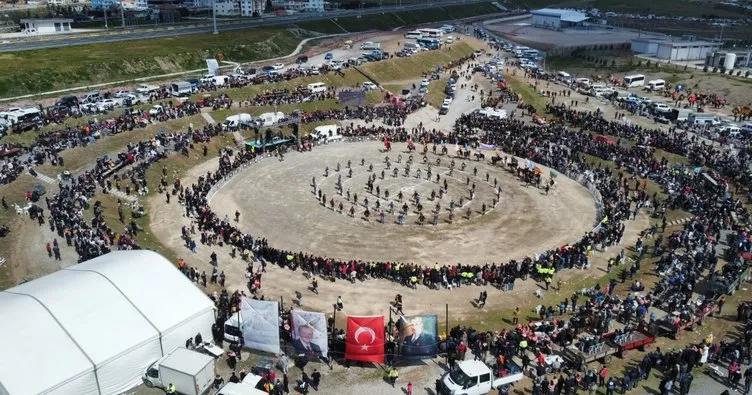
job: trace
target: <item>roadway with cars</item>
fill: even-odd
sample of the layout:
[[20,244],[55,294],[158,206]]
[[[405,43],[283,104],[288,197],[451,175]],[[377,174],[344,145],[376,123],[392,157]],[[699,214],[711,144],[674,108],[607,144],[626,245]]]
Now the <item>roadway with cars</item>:
[[[218,30],[227,31],[283,25],[305,21],[369,15],[382,13],[420,10],[462,4],[484,3],[488,0],[464,0],[460,2],[447,0],[398,6],[388,6],[377,8],[370,8],[359,10],[350,10],[328,11],[324,13],[304,13],[287,16],[269,17],[260,19],[252,19],[246,22],[222,24],[218,24]],[[136,29],[131,33],[126,33],[111,35],[76,37],[72,35],[65,35],[65,39],[51,39],[46,41],[14,42],[0,44],[0,52],[10,52],[82,45],[144,39],[159,38],[212,32],[213,28],[210,22],[204,26],[182,28],[176,27],[155,31],[150,26],[149,31],[140,31]]]

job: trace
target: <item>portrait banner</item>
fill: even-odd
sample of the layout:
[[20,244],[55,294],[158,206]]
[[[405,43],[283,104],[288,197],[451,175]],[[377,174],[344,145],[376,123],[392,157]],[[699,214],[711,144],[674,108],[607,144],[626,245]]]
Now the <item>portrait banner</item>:
[[437,319],[437,315],[421,315],[409,317],[401,316],[399,320],[400,328],[400,332],[401,356],[409,358],[428,358],[435,357],[438,351],[439,341]]
[[326,357],[328,352],[328,336],[326,320],[324,313],[293,310],[291,313],[292,323],[292,343],[296,354],[313,354],[319,357],[323,356]]
[[242,321],[241,328],[245,347],[276,354],[280,353],[279,320],[279,307],[277,301],[263,301],[246,298],[243,298],[241,302],[240,315]]

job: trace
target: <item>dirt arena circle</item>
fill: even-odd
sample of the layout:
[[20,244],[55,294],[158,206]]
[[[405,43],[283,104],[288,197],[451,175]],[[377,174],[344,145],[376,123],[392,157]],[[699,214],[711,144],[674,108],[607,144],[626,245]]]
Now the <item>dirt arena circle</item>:
[[[449,165],[454,156],[428,154],[427,159],[432,165],[432,180],[426,180],[428,166],[422,162],[422,155],[414,153],[410,176],[405,177],[403,172],[410,153],[398,142],[390,153],[382,152],[381,142],[356,143],[336,143],[316,148],[311,152],[287,155],[283,162],[273,158],[263,160],[237,175],[214,196],[210,203],[215,211],[231,215],[238,209],[242,214],[239,227],[255,236],[265,237],[276,248],[342,259],[409,262],[425,264],[480,264],[517,259],[574,241],[592,227],[596,212],[594,200],[587,190],[572,180],[559,175],[556,188],[547,195],[542,189],[526,185],[502,166],[492,166],[489,159],[480,161],[455,159],[453,174],[449,176]],[[419,226],[414,203],[409,203],[409,212],[402,226],[397,224],[398,206],[391,215],[386,208],[389,201],[395,201],[399,190],[403,190],[403,200],[409,200],[415,191],[423,197],[426,222]],[[381,199],[365,190],[368,177],[376,177],[375,186],[381,186]],[[459,206],[460,199],[466,199],[450,225],[448,218],[451,199]],[[392,162],[392,169],[399,168],[397,177],[387,173],[381,180],[387,154]],[[380,223],[375,206],[378,200],[386,212],[384,223]],[[438,226],[433,225],[433,213],[437,201],[441,204]],[[314,189],[313,178],[328,202],[323,206]],[[344,191],[342,197],[334,191],[340,173]],[[438,191],[446,179],[449,187],[442,199],[438,199]],[[364,216],[366,196],[372,213],[367,221]],[[354,175],[349,179],[346,165],[349,159]],[[475,198],[470,200],[469,191],[475,182]],[[430,191],[437,191],[436,200],[430,201]],[[391,189],[390,197],[384,200],[384,189]],[[435,182],[435,174],[440,174],[440,185]],[[359,204],[353,203],[356,192],[359,196]],[[347,201],[345,193],[351,191],[351,201]],[[482,214],[482,203],[486,204],[486,215]],[[402,155],[402,163],[396,164],[398,155]],[[351,207],[355,208],[355,215],[348,215]],[[421,179],[416,176],[419,167],[422,171]],[[340,201],[345,209],[339,213]],[[443,164],[436,166],[437,157]],[[465,215],[469,209],[471,213],[469,219]],[[328,166],[329,176],[324,176]],[[373,164],[373,172],[367,170]]]

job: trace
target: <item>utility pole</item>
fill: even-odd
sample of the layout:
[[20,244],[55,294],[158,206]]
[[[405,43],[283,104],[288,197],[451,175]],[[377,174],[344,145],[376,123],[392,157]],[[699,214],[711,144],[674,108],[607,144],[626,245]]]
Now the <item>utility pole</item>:
[[108,29],[107,14],[109,4],[106,4],[104,8],[104,13],[105,29]]
[[216,19],[216,0],[213,0],[212,2],[213,14],[213,34],[218,34]]
[[124,7],[123,2],[124,1],[120,0],[121,22],[121,24],[123,29],[126,27],[124,15]]

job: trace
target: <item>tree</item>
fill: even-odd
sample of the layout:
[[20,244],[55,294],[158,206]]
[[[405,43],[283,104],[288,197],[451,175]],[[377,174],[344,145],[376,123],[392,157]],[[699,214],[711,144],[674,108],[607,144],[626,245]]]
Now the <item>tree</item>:
[[266,0],[264,12],[266,13],[270,13],[273,11],[273,7],[272,2],[271,0]]
[[611,66],[612,68],[616,67],[616,63],[615,59],[612,59]]
[[649,60],[647,60],[646,65],[646,67],[650,68],[651,66],[651,61]]

